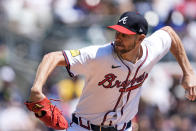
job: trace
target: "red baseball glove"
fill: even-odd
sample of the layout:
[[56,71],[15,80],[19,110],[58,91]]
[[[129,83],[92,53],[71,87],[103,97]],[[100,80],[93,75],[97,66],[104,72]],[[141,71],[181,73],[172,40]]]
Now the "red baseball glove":
[[[68,123],[67,121],[59,110],[56,106],[52,105],[49,99],[45,97],[43,100],[36,102],[25,102],[25,104],[29,110],[34,112],[36,117],[40,119],[40,120],[45,123],[44,124],[51,128],[58,129],[56,130],[60,130],[68,128]],[[41,116],[38,115],[38,112],[41,112]]]

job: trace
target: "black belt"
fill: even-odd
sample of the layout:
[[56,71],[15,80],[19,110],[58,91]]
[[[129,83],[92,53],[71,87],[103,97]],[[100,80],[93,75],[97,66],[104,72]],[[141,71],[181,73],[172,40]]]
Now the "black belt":
[[[90,129],[94,131],[100,131],[101,128],[101,131],[119,131],[114,127],[103,127],[98,125],[90,124],[89,123],[90,127],[82,125],[80,125],[81,124],[77,122],[81,121],[73,114],[72,115],[72,122],[73,122],[79,125],[82,127],[87,129],[90,130]],[[130,121],[126,124],[126,128],[124,129],[127,129],[131,127],[131,121]]]

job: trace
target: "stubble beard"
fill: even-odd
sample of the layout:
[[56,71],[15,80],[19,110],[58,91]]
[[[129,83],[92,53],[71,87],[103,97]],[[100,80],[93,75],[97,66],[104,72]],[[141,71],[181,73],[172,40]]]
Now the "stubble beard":
[[136,41],[133,42],[135,43],[127,48],[129,49],[124,49],[118,50],[116,46],[115,48],[115,52],[116,50],[117,54],[122,55],[133,50],[134,48],[135,50],[136,45]]

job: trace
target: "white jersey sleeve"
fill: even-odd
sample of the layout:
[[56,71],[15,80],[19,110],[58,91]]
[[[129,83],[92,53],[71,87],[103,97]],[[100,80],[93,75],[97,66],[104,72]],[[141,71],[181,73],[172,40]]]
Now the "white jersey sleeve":
[[171,46],[171,42],[172,42],[170,35],[166,31],[159,29],[161,30],[159,30],[155,32],[150,36],[145,39],[146,43],[147,41],[147,45],[151,50],[151,51],[156,59],[158,61],[167,54]]
[[77,75],[79,74],[83,75],[88,73],[90,69],[89,69],[90,64],[89,63],[94,59],[96,55],[97,49],[95,46],[88,46],[90,47],[81,48],[83,49],[73,50],[65,50],[64,49],[63,54],[65,58],[65,62],[67,63],[67,67],[66,67],[68,72],[70,75],[71,76]]

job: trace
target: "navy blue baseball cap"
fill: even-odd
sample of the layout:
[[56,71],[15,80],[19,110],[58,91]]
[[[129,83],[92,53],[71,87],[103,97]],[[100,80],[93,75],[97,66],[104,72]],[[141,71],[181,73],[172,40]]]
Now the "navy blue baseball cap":
[[130,35],[137,34],[144,34],[146,35],[148,31],[148,24],[145,18],[140,14],[136,12],[127,12],[123,13],[118,21],[118,23],[116,25],[108,26],[108,28],[111,28],[119,32]]

